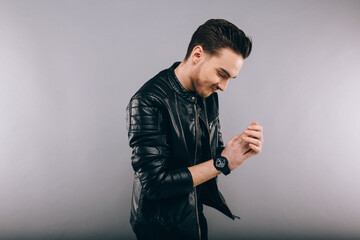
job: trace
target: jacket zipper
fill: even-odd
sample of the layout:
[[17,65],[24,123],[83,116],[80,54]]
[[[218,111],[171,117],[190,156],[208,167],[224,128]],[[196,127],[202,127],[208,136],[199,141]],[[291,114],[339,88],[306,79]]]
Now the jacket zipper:
[[[209,123],[208,130],[208,131],[210,135],[210,130],[212,127],[215,121],[218,120],[219,116],[216,117],[216,118]],[[200,115],[200,117],[205,124],[206,126],[206,123],[202,117]]]
[[[195,116],[195,151],[194,166],[196,162],[197,153],[198,137],[198,120],[197,112],[196,103],[194,104]],[[195,191],[195,202],[196,210],[197,222],[199,234],[199,239],[201,240],[201,231],[199,221],[199,217],[197,201],[198,201],[197,196],[196,186],[194,187]]]

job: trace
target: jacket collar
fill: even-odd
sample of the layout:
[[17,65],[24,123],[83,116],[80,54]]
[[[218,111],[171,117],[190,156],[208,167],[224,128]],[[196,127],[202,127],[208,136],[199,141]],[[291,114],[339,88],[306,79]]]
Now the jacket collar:
[[175,62],[169,69],[168,73],[170,81],[171,86],[173,87],[175,91],[185,99],[192,102],[196,102],[196,101],[198,97],[196,92],[194,91],[189,91],[187,90],[183,87],[178,79],[175,74],[175,68],[182,62]]

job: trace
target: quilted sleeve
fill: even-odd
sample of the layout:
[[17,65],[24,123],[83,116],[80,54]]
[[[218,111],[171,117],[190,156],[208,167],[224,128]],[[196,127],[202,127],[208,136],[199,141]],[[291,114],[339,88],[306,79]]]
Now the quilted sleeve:
[[140,180],[143,192],[148,199],[161,199],[188,193],[193,189],[193,182],[191,174],[188,168],[184,168],[173,170],[168,169],[170,143],[166,134],[166,125],[164,122],[158,99],[151,96],[134,96],[127,107],[127,122],[129,146],[132,148],[132,166],[136,174]]

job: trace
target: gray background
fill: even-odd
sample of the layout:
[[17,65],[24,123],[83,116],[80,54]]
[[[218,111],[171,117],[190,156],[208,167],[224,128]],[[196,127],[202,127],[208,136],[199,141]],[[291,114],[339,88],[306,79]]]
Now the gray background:
[[264,128],[265,141],[262,154],[248,160],[228,177],[219,176],[220,187],[232,211],[241,216],[243,220],[233,221],[216,211],[206,207],[205,212],[208,219],[210,239],[340,239],[360,238],[360,155],[359,151],[360,121],[359,105],[360,101],[360,1],[99,1],[2,1],[0,6],[0,239],[134,239],[128,220],[132,185],[132,173],[125,121],[125,109],[130,97],[145,81],[174,62],[183,59],[190,37],[197,27],[210,18],[224,18],[234,23],[253,39],[253,51],[237,78],[231,81],[226,92],[220,94],[222,131],[226,141],[256,119]]

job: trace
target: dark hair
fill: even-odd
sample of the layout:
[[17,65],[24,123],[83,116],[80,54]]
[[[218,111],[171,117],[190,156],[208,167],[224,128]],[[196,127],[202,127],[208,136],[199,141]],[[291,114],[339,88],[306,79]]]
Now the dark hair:
[[245,33],[233,24],[223,19],[210,19],[200,26],[193,34],[186,53],[185,60],[187,60],[195,46],[201,45],[205,52],[211,55],[217,55],[219,50],[223,48],[229,48],[235,52],[241,55],[244,59],[249,56],[252,48],[252,42],[250,38],[245,35]]

